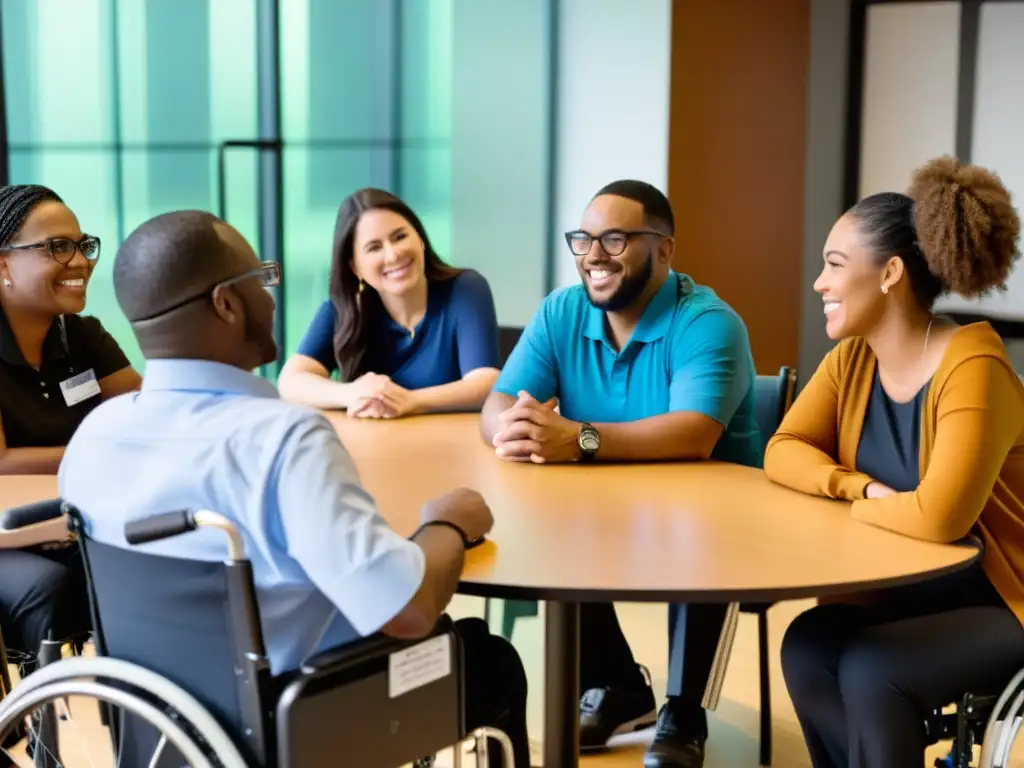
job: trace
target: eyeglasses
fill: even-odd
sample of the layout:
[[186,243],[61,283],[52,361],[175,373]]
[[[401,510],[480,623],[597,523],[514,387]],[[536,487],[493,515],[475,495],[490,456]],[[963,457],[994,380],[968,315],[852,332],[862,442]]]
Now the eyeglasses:
[[133,322],[147,321],[163,315],[168,314],[193,302],[211,295],[218,288],[228,286],[252,278],[258,278],[262,287],[267,288],[278,286],[281,280],[280,264],[276,262],[262,262],[260,266],[237,276],[223,280],[205,290],[146,317],[139,318]]
[[30,250],[45,251],[60,265],[65,266],[73,259],[76,251],[80,251],[86,260],[91,264],[95,264],[99,257],[101,243],[99,237],[85,236],[80,241],[75,241],[69,238],[58,237],[46,241],[28,244],[4,246],[1,250],[8,251]]
[[276,262],[262,262],[260,266],[239,276],[222,281],[218,283],[206,293],[210,293],[218,287],[222,287],[255,277],[259,279],[262,287],[267,288],[279,286],[281,279],[280,263]]
[[565,233],[566,241],[572,253],[577,256],[585,256],[591,251],[594,241],[599,240],[603,251],[610,256],[617,256],[622,254],[626,248],[630,239],[641,236],[647,236],[668,237],[663,233],[651,230],[626,230],[612,229],[595,236],[583,230],[570,231]]

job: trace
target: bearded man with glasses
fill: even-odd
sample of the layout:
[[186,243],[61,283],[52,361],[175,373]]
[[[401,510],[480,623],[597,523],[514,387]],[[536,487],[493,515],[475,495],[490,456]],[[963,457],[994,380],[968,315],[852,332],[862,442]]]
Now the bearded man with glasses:
[[[611,183],[597,193],[584,212],[580,228],[565,234],[583,284],[560,289],[549,295],[522,334],[482,411],[481,431],[500,459],[535,463],[717,459],[760,467],[762,447],[754,412],[754,367],[744,322],[714,291],[671,269],[675,250],[673,211],[666,196],[647,182],[624,180]],[[656,703],[646,671],[635,662],[611,604],[583,604],[580,633],[580,750],[600,749],[614,735],[654,724]],[[643,762],[650,768],[698,768],[703,765],[708,722],[701,704],[727,610],[725,605],[671,605],[669,613],[669,663],[668,698],[657,717],[657,735]]]

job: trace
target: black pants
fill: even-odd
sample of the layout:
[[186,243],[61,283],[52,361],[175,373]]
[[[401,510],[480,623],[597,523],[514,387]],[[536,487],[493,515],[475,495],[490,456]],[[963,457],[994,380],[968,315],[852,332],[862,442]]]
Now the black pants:
[[[526,722],[527,680],[522,661],[513,646],[501,637],[491,634],[487,625],[482,619],[473,618],[456,621],[455,628],[462,641],[464,662],[466,703],[465,715],[466,725],[470,730],[485,725],[500,729],[510,737],[515,754],[515,768],[530,768],[530,756]],[[490,765],[496,768],[512,768],[502,764],[499,746],[492,741],[489,750]]]
[[922,765],[925,747],[924,716],[953,702],[965,693],[997,694],[1024,663],[1024,630],[979,567],[925,583],[886,591],[872,606],[832,605],[816,607],[799,616],[786,632],[782,649],[782,664],[786,682],[815,768],[904,768]]
[[65,639],[74,634],[88,631],[90,627],[87,586],[78,545],[67,545],[60,548],[0,551],[0,628],[8,648],[25,653],[37,654],[41,644],[52,630],[56,639]]
[[[676,698],[689,708],[700,708],[726,615],[727,605],[690,604],[669,606],[669,667],[667,695]],[[635,691],[645,684],[619,623],[612,603],[588,603],[581,606],[580,658],[581,691],[603,687],[624,688]]]

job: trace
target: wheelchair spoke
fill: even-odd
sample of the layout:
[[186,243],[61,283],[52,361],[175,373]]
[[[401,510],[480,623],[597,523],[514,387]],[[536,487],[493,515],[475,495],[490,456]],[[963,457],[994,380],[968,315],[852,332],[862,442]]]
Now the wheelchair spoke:
[[160,741],[158,742],[148,768],[156,768],[159,764],[160,758],[162,757],[164,749],[167,743],[166,735],[161,735]]

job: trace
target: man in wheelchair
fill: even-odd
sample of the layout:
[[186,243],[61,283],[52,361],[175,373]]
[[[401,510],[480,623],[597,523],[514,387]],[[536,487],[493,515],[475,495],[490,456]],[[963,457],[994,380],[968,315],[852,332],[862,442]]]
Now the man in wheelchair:
[[[273,334],[274,300],[265,288],[279,283],[277,264],[261,263],[239,232],[207,212],[187,211],[162,215],[143,224],[123,243],[114,263],[114,291],[147,360],[142,391],[108,401],[89,415],[69,444],[59,473],[60,496],[78,510],[92,542],[127,549],[124,524],[166,510],[215,510],[240,532],[251,568],[271,673],[277,676],[299,668],[316,653],[346,645],[378,631],[398,639],[429,635],[457,589],[466,546],[488,533],[493,518],[480,494],[461,488],[423,505],[421,528],[408,540],[397,535],[377,513],[373,500],[361,486],[356,468],[327,420],[317,411],[281,401],[273,385],[249,372],[277,358]],[[523,666],[515,650],[476,619],[454,625],[463,650],[466,726],[495,726],[511,738],[517,768],[530,766],[525,714],[527,689]],[[222,532],[200,527],[186,535],[155,540],[138,548],[145,553],[214,563],[225,559]],[[501,765],[501,750],[493,744],[490,765]],[[398,466],[396,483],[407,468]]]

